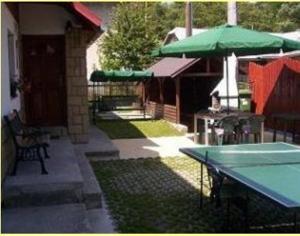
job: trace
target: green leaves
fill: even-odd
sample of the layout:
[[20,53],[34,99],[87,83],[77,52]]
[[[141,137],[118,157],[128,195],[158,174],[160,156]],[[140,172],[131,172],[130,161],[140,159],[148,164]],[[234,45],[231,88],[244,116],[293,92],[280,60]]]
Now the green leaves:
[[242,2],[238,4],[238,9],[240,21],[239,22],[242,26],[255,29],[256,30],[279,32],[286,31],[292,31],[300,28],[300,3],[281,3],[277,2],[271,3],[262,2],[252,3]]
[[[150,55],[151,51],[157,47],[163,40],[169,31],[176,27],[184,27],[185,23],[185,2],[128,2],[120,3],[115,9],[111,28],[100,47],[102,55],[101,60],[102,67],[106,70],[113,69],[128,69],[139,70],[146,69],[154,60]],[[263,31],[271,31],[275,32],[296,30],[300,28],[300,3],[294,2],[238,2],[237,6],[238,10],[238,24],[247,28]],[[192,2],[193,16],[193,27],[198,28],[211,27],[223,24],[227,21],[227,2]]]
[[101,46],[104,56],[103,61],[103,68],[107,70],[116,69],[123,69],[141,70],[146,69],[153,60],[150,54],[153,49],[159,44],[159,37],[157,34],[153,25],[154,16],[151,12],[152,6],[147,6],[151,3],[121,3],[116,7],[111,29],[110,29]]

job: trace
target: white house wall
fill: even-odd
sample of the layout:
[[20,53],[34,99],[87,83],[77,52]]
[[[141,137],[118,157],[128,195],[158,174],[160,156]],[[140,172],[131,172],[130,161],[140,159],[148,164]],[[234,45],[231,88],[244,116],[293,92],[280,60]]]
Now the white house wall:
[[[84,4],[101,18],[101,26],[102,30],[106,31],[107,29],[111,24],[113,11],[113,7],[116,6],[116,3],[102,2],[85,2]],[[102,37],[106,34],[102,34],[98,39],[87,48],[87,57],[86,55],[87,63],[87,79],[89,80],[91,73],[96,69],[100,70],[101,68],[102,70],[101,65],[99,61],[100,54],[98,50],[98,43],[104,38]]]
[[[10,96],[10,81],[9,68],[8,35],[8,31],[14,35],[14,41],[15,41],[14,45],[16,45],[16,41],[18,40],[18,25],[14,18],[4,3],[1,3],[1,109],[2,115],[8,114],[11,110],[15,109],[20,110],[20,95],[13,99]],[[15,67],[14,69],[16,77],[19,75],[19,66],[17,60],[19,53],[14,46],[15,53],[14,51],[15,57]]]
[[19,5],[20,29],[21,34],[34,35],[61,35],[65,34],[66,23],[69,21],[75,22],[74,17],[62,7],[54,4],[48,4],[22,3]]

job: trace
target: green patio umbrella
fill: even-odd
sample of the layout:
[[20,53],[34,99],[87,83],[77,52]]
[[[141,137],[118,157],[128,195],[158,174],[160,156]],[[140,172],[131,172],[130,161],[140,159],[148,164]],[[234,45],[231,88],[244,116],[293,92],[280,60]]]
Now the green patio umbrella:
[[196,57],[219,56],[225,56],[226,64],[227,107],[229,110],[229,104],[228,71],[228,59],[227,57],[233,53],[237,56],[248,55],[252,55],[272,53],[279,53],[281,49],[284,52],[296,50],[300,50],[300,42],[286,39],[263,32],[260,32],[243,28],[242,27],[225,24],[208,30],[204,32],[167,45],[153,51],[151,56],[157,56],[180,57],[184,55],[187,57]]

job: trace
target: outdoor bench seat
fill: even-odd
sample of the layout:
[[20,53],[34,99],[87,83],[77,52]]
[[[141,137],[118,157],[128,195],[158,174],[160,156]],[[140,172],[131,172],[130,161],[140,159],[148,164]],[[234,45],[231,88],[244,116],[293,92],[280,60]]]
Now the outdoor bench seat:
[[3,117],[8,127],[9,132],[12,137],[15,148],[15,162],[13,170],[11,175],[16,175],[18,163],[20,161],[39,161],[41,165],[41,174],[47,174],[43,157],[41,154],[41,149],[43,149],[45,158],[51,158],[48,154],[47,149],[49,146],[48,139],[49,141],[49,132],[44,131],[40,128],[36,127],[30,127],[25,125],[21,120],[16,109],[9,115]]

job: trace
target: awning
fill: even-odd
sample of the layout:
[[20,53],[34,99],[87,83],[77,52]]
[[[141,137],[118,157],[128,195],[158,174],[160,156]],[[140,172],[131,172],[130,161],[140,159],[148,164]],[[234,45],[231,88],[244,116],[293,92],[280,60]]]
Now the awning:
[[153,77],[153,72],[147,71],[113,71],[115,70],[107,71],[102,71],[96,70],[91,74],[90,81],[95,82],[109,82],[107,81],[116,82],[124,82],[129,81],[131,82],[142,81],[149,78]]
[[88,23],[94,27],[99,28],[101,27],[101,19],[93,12],[87,7],[81,3],[79,2],[73,2],[71,3],[70,4],[71,8],[74,13]]

